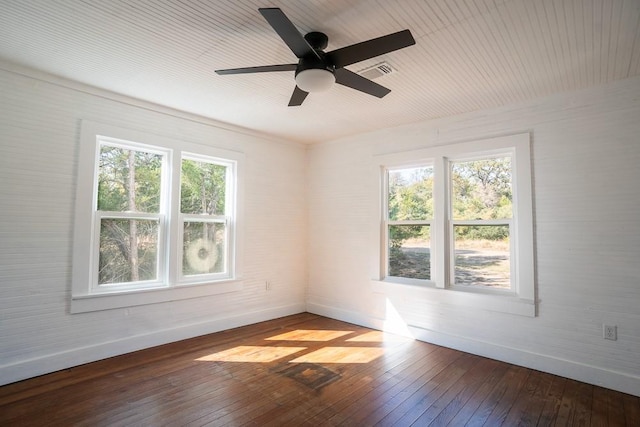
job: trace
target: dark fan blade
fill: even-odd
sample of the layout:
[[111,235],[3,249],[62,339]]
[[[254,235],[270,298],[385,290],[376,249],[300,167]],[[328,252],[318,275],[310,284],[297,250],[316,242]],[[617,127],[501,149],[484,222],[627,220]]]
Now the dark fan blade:
[[218,75],[235,74],[253,73],[266,72],[291,71],[296,71],[297,64],[283,64],[279,65],[261,66],[230,69],[216,70],[215,71]]
[[415,41],[409,30],[404,30],[399,32],[366,41],[331,51],[326,54],[327,60],[337,68],[339,68],[371,58],[409,46],[414,45]]
[[308,43],[280,8],[260,8],[259,11],[267,21],[298,58],[302,58],[307,56],[312,55],[320,59],[319,55]]
[[297,86],[296,86],[289,102],[288,106],[300,106],[308,95],[308,92],[302,90]]
[[381,98],[388,94],[391,90],[380,85],[368,79],[346,69],[343,68],[335,70],[335,74],[336,82],[340,84],[363,92],[377,97]]

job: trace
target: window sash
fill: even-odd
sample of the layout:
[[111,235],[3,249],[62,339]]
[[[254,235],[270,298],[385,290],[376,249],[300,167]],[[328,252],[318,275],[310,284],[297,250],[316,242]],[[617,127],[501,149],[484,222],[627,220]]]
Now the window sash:
[[[167,250],[166,239],[167,231],[166,215],[161,214],[137,212],[122,212],[96,211],[94,214],[94,227],[92,251],[93,255],[92,262],[92,275],[90,287],[91,293],[98,294],[112,292],[119,292],[138,289],[161,288],[168,286],[167,277],[167,258],[165,255]],[[106,219],[137,220],[153,221],[157,221],[158,225],[156,265],[156,279],[113,283],[99,283],[99,276],[101,236],[100,235],[102,223]]]
[[99,166],[102,147],[111,147],[157,155],[161,156],[160,193],[159,210],[157,213],[165,214],[169,212],[169,202],[171,165],[171,161],[173,150],[167,148],[159,147],[138,142],[99,135],[95,135],[96,143],[94,164],[93,189],[93,199],[92,204],[94,211],[100,211],[98,208],[98,192],[100,168]]
[[[180,160],[179,187],[182,188],[182,162],[186,160],[210,164],[225,167],[225,205],[224,214],[193,214],[181,212],[182,206],[178,201],[178,240],[176,256],[176,286],[195,284],[228,279],[232,279],[236,273],[235,244],[236,233],[234,221],[236,210],[237,161],[198,154],[191,152],[182,152]],[[222,272],[185,274],[184,269],[185,245],[184,227],[186,222],[224,224],[224,228],[222,257],[224,257]]]
[[433,245],[429,243],[429,265],[427,266],[429,273],[429,279],[417,278],[413,278],[404,276],[392,275],[391,272],[391,247],[390,228],[394,226],[412,226],[429,227],[430,243],[432,239],[432,221],[420,221],[413,220],[409,221],[386,221],[385,226],[385,235],[384,239],[385,243],[383,251],[385,261],[384,266],[383,277],[397,279],[433,283],[433,277],[432,273],[434,265],[433,254]]
[[[89,294],[94,295],[160,288],[165,288],[169,286],[168,273],[169,266],[168,255],[169,248],[168,241],[169,232],[168,227],[170,195],[170,180],[173,150],[128,139],[105,136],[98,133],[94,135],[95,147],[94,162],[92,207],[93,211],[93,230],[91,242],[91,271],[89,287]],[[103,147],[111,147],[161,156],[158,212],[107,211],[98,209],[98,199],[100,167],[100,158]],[[107,219],[158,221],[156,265],[156,278],[152,280],[142,280],[113,283],[99,283],[101,232],[102,222]]]
[[[390,220],[389,198],[389,174],[395,172],[401,171],[409,169],[424,168],[434,169],[433,163],[427,162],[418,162],[416,163],[410,163],[394,166],[382,167],[381,171],[383,175],[382,185],[383,195],[383,203],[382,207],[383,225],[382,231],[383,235],[382,242],[383,242],[381,254],[382,262],[381,274],[383,278],[388,278],[395,281],[426,283],[424,282],[433,283],[433,277],[432,273],[434,269],[433,250],[433,245],[430,244],[431,255],[429,261],[430,279],[415,279],[398,276],[394,276],[390,274],[390,250],[391,246],[389,228],[394,225],[403,226],[415,225],[416,226],[425,226],[429,227],[432,241],[433,240],[432,227],[433,218],[429,218],[418,220]],[[435,184],[433,190],[435,194]]]
[[[180,243],[178,247],[178,285],[183,284],[191,284],[206,281],[218,280],[230,278],[233,272],[233,245],[232,238],[233,234],[232,223],[232,218],[227,216],[215,215],[180,214]],[[184,227],[185,223],[199,223],[220,224],[224,225],[223,243],[223,250],[221,255],[223,258],[223,264],[222,271],[218,272],[185,274],[183,264],[185,257],[184,246],[185,242]]]
[[[513,232],[514,228],[512,219],[502,219],[500,220],[449,220],[448,233],[450,237],[448,240],[448,255],[447,262],[449,266],[447,280],[447,287],[460,290],[465,289],[473,289],[485,292],[511,294],[515,294],[515,282],[514,274],[516,270],[515,245],[516,241],[516,237]],[[490,287],[478,284],[462,284],[456,282],[456,261],[455,226],[507,226],[509,231],[509,288],[499,287]]]

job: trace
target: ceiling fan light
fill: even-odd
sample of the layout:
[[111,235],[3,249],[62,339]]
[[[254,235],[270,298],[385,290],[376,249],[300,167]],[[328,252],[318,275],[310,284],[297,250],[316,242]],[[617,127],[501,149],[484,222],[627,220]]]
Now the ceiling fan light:
[[300,71],[296,74],[295,78],[297,86],[302,90],[308,92],[319,92],[328,90],[335,82],[335,76],[331,71],[324,69],[308,69]]

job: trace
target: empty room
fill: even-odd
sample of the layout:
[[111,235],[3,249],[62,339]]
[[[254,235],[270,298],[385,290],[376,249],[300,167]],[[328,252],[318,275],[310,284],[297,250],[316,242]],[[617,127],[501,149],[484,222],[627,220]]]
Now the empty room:
[[233,0],[0,0],[0,426],[175,426],[273,425],[390,426],[640,425],[640,0]]

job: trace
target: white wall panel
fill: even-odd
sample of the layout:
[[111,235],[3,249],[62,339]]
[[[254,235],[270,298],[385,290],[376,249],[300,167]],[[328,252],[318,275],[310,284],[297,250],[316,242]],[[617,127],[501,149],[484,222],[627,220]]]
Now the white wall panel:
[[[534,102],[383,130],[310,147],[310,281],[307,302],[310,311],[372,326],[390,328],[391,305],[415,337],[624,391],[640,395],[640,228],[637,218],[640,210],[640,139],[640,79],[633,78],[593,89],[550,97]],[[376,229],[379,223],[378,196],[371,168],[374,155],[523,132],[532,132],[532,147],[536,240],[538,317],[532,318],[487,311],[480,307],[458,306],[445,301],[438,292],[424,293],[407,286],[397,285],[397,290],[380,292],[370,283],[375,274]],[[618,325],[618,341],[602,339],[602,323]]]
[[[302,311],[304,307],[304,291],[307,278],[306,255],[306,148],[300,145],[253,136],[243,131],[230,131],[212,121],[175,112],[67,82],[69,87],[16,73],[2,70],[0,74],[0,237],[0,384],[9,382],[136,349]],[[71,315],[69,311],[74,204],[79,136],[79,125],[81,118],[243,152],[245,156],[245,175],[243,291],[196,299]],[[266,292],[264,284],[268,279],[273,288]]]

